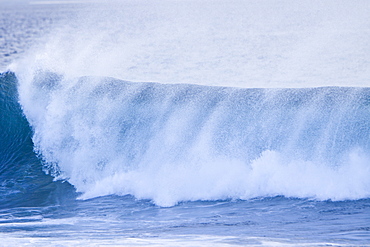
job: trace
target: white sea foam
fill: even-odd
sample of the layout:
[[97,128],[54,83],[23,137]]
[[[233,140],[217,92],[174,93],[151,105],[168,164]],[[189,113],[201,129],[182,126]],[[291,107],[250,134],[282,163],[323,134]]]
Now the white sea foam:
[[355,200],[370,197],[368,178],[370,174],[368,157],[363,157],[357,153],[350,154],[356,157],[344,166],[337,169],[305,161],[295,160],[285,163],[277,152],[265,151],[260,158],[254,161],[250,165],[240,162],[230,162],[229,160],[207,161],[207,163],[199,164],[197,168],[191,167],[195,164],[188,164],[178,168],[175,164],[167,165],[159,164],[155,167],[147,167],[143,170],[118,173],[100,180],[87,190],[81,199],[85,199],[110,194],[132,194],[141,199],[151,199],[159,206],[171,206],[180,201],[197,200],[242,199],[250,199],[256,197],[264,197],[281,195],[298,198],[310,198],[320,200]]
[[[214,246],[218,247],[234,245],[235,246],[307,246],[322,246],[335,245],[340,244],[335,242],[323,242],[291,243],[290,239],[285,239],[261,237],[251,237],[239,238],[232,236],[195,235],[182,235],[174,237],[172,236],[158,238],[156,235],[155,237],[149,236],[146,238],[138,238],[128,237],[130,238],[116,237],[113,239],[107,239],[91,238],[87,239],[71,238],[71,237],[62,239],[58,238],[52,238],[34,237],[30,238],[5,235],[1,237],[5,241],[4,247],[17,245],[26,246],[38,246],[46,244],[49,246],[103,246],[149,246],[153,247],[160,246],[180,246],[184,247],[191,246]],[[340,243],[341,246],[351,246],[350,244],[346,245],[347,244]]]

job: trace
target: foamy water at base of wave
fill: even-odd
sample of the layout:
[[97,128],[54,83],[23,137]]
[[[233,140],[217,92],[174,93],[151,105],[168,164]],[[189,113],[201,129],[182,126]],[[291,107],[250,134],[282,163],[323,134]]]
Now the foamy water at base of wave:
[[77,201],[71,204],[51,207],[6,209],[1,211],[0,236],[4,241],[4,246],[39,246],[46,243],[50,246],[209,246],[351,246],[369,246],[370,237],[368,224],[369,220],[370,200],[339,202],[322,202],[280,197],[268,198],[259,198],[246,201],[202,201],[181,203],[174,207],[164,208],[158,207],[147,201],[137,200],[130,196],[106,196],[84,201]]
[[4,245],[4,247],[17,245],[38,246],[42,245],[55,246],[79,246],[83,245],[94,246],[142,246],[163,247],[172,246],[192,247],[196,246],[203,247],[213,246],[217,247],[242,245],[243,246],[308,246],[354,246],[351,244],[341,244],[330,242],[324,242],[302,243],[292,242],[287,239],[277,239],[253,237],[240,239],[234,236],[228,236],[224,237],[216,236],[202,236],[196,235],[192,236],[187,235],[182,236],[163,238],[126,238],[104,239],[95,239],[83,240],[69,239],[63,240],[48,238],[13,238],[5,236],[3,238],[8,244]]

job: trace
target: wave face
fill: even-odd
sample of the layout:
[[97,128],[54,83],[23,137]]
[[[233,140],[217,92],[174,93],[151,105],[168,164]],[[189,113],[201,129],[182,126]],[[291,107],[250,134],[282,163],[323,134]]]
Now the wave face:
[[157,205],[168,206],[188,200],[246,199],[256,197],[283,195],[289,197],[310,198],[322,200],[341,200],[367,198],[370,194],[370,142],[370,88],[350,88],[332,87],[297,89],[247,89],[179,84],[167,85],[155,83],[133,83],[106,77],[91,77],[67,78],[54,73],[38,71],[32,79],[20,81],[20,101],[28,120],[34,131],[33,140],[36,152],[42,155],[48,171],[58,178],[67,180],[75,186],[83,199],[110,194],[132,194],[138,198],[152,199]]
[[[33,151],[32,132],[26,119],[23,114],[20,106],[18,103],[17,80],[14,73],[4,73],[0,75],[0,172],[0,208],[6,208],[18,206],[26,206],[47,205],[53,203],[58,203],[60,196],[56,194],[69,185],[58,182],[53,182],[53,177],[45,174],[42,169],[42,163]],[[72,187],[68,186],[71,192]],[[62,191],[60,195],[65,194]]]

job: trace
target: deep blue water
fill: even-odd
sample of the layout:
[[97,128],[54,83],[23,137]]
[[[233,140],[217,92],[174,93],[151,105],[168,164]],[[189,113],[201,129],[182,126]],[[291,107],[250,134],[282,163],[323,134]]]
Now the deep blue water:
[[[53,246],[107,245],[192,246],[266,245],[303,246],[370,246],[370,87],[247,88],[126,81],[111,77],[90,75],[82,76],[64,73],[47,63],[34,64],[39,57],[31,55],[10,70],[0,74],[0,226],[1,246],[38,246],[47,244]],[[14,12],[15,6],[7,4],[1,11],[1,35],[7,42],[0,43],[1,67],[20,59],[62,19],[69,19],[77,9],[61,3],[60,9],[44,3]]]

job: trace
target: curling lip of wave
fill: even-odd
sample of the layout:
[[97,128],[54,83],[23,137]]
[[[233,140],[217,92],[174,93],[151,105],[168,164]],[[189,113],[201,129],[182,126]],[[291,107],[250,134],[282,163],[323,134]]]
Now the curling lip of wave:
[[0,209],[18,207],[29,207],[58,204],[68,198],[72,198],[76,196],[71,185],[58,181],[53,181],[53,177],[45,174],[42,170],[42,162],[38,156],[34,153],[34,147],[31,138],[33,133],[26,119],[18,102],[18,98],[17,87],[18,81],[14,73],[10,72],[0,73],[0,173]]

